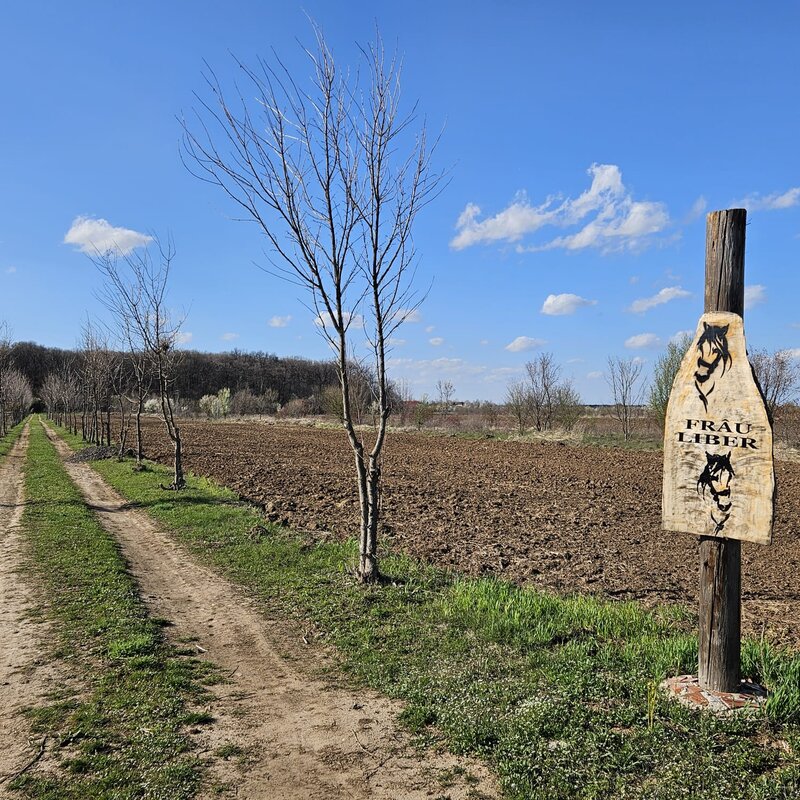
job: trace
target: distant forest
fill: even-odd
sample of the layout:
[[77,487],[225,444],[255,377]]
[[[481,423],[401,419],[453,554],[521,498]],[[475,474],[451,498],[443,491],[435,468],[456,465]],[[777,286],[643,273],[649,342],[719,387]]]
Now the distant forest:
[[[333,362],[309,360],[297,357],[281,358],[275,355],[261,352],[248,353],[235,351],[222,353],[205,353],[194,351],[184,351],[179,363],[175,388],[178,396],[195,401],[205,395],[214,394],[226,386],[233,393],[246,389],[258,396],[271,389],[277,392],[279,402],[283,404],[295,398],[307,398],[320,393],[324,387],[338,383]],[[83,356],[80,351],[46,347],[29,341],[13,344],[12,351],[13,364],[28,378],[34,394],[38,396],[47,374],[60,372],[65,367],[79,365]]]

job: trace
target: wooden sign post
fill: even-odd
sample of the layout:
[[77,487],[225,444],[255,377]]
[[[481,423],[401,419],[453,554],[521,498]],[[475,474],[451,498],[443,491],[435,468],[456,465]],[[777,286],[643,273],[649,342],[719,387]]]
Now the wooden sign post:
[[745,209],[711,212],[707,218],[705,290],[705,310],[692,343],[679,368],[670,397],[665,424],[664,459],[663,528],[700,535],[700,604],[698,677],[700,688],[720,692],[735,692],[740,688],[741,612],[741,539],[769,544],[772,531],[775,481],[772,454],[772,429],[761,394],[747,358],[743,325],[744,295]]

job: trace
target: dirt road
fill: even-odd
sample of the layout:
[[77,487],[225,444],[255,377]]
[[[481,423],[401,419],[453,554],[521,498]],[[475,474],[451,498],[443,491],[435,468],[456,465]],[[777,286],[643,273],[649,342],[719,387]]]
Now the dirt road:
[[[171,634],[176,639],[193,638],[200,654],[231,676],[230,683],[213,688],[218,697],[210,709],[217,722],[196,732],[203,750],[210,753],[229,743],[244,749],[245,759],[215,760],[211,775],[218,783],[227,784],[238,799],[303,800],[346,798],[377,798],[413,800],[432,797],[465,798],[497,797],[493,782],[482,766],[447,755],[416,751],[393,722],[400,705],[367,691],[353,691],[312,675],[322,655],[302,644],[302,631],[286,630],[286,622],[264,618],[251,601],[215,573],[193,562],[189,554],[140,512],[127,509],[124,501],[85,463],[65,463],[69,473],[104,526],[118,540],[152,615],[172,621]],[[438,778],[452,774],[456,766],[478,779],[474,784],[461,777],[445,790]],[[65,458],[72,453],[50,430],[48,434]]]
[[28,427],[0,466],[0,797],[11,797],[4,788],[9,780],[44,752],[46,743],[31,734],[30,724],[23,712],[29,707],[42,704],[44,697],[56,687],[63,687],[63,678],[49,655],[50,648],[45,644],[51,629],[49,625],[31,616],[37,604],[34,591],[19,574],[24,558],[24,543],[20,533],[20,524],[24,508],[24,467],[28,441]]

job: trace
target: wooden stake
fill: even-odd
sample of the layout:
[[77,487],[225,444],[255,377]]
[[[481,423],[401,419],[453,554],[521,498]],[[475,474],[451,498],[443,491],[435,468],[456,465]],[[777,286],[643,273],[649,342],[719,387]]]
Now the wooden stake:
[[[741,541],[711,537],[700,537],[699,656],[698,673],[700,688],[727,692],[739,690],[740,682],[741,623]],[[731,312],[744,316],[744,268],[746,209],[731,209],[708,213],[707,220],[705,273],[705,312]]]

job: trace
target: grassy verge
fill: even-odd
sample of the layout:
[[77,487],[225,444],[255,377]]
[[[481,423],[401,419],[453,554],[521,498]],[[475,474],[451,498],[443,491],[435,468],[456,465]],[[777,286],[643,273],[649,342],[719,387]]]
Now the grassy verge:
[[199,680],[210,677],[200,662],[180,654],[164,642],[159,624],[149,617],[117,547],[86,506],[37,421],[31,424],[30,446],[26,469],[27,504],[22,523],[31,546],[29,568],[43,590],[45,613],[55,621],[60,641],[59,655],[68,666],[78,688],[64,691],[47,706],[32,710],[35,731],[58,742],[60,757],[57,771],[29,771],[11,785],[25,795],[46,800],[67,799],[190,798],[199,784],[200,765],[191,752],[185,725],[193,720],[191,704],[204,696]]
[[374,589],[357,586],[341,565],[354,562],[353,543],[313,543],[268,525],[229,491],[190,475],[188,490],[176,494],[158,489],[170,471],[154,464],[145,473],[133,473],[130,464],[109,460],[94,465],[124,495],[145,509],[203,559],[262,597],[271,607],[305,615],[325,639],[338,647],[343,667],[355,677],[388,694],[406,700],[405,721],[422,739],[443,736],[452,750],[480,755],[494,767],[509,798],[624,798],[721,800],[790,798],[800,796],[800,657],[752,641],[744,644],[744,673],[766,683],[774,693],[765,714],[722,718],[696,713],[663,699],[656,687],[664,676],[693,671],[696,660],[694,624],[686,613],[673,607],[648,611],[634,603],[605,602],[585,597],[560,598],[494,580],[465,580],[390,554],[381,562],[390,582]]
[[23,420],[23,421],[10,429],[9,429],[4,437],[0,438],[0,459],[2,459],[13,447],[21,435],[27,420]]
[[627,441],[622,434],[612,433],[599,434],[591,433],[583,433],[580,445],[593,447],[612,448],[617,448],[629,450],[640,450],[651,451],[660,450],[664,447],[661,438],[654,435],[644,434],[633,434]]

